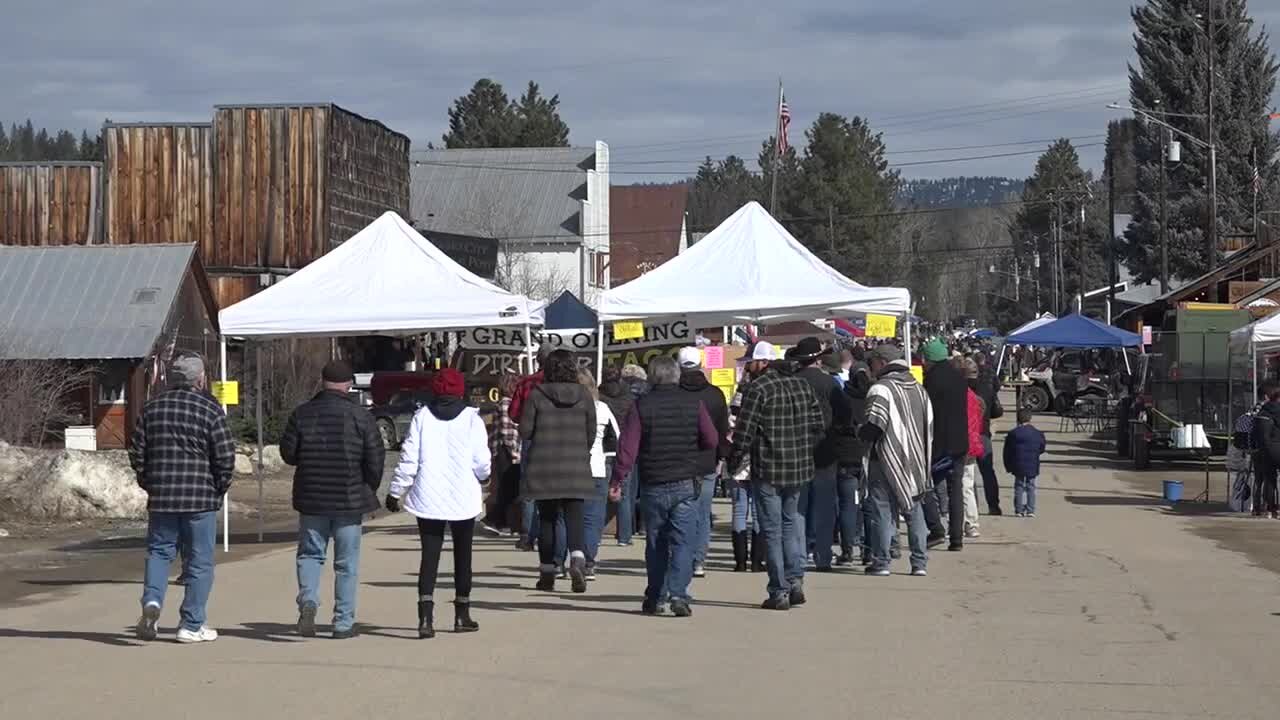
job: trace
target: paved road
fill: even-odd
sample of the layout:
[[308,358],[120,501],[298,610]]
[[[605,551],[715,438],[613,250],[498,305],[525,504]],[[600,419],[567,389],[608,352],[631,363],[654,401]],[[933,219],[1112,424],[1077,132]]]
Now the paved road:
[[[927,578],[812,575],[809,605],[786,613],[760,611],[764,577],[727,573],[725,539],[716,542],[712,576],[696,582],[694,618],[645,618],[637,613],[642,582],[641,549],[606,548],[601,577],[584,597],[533,592],[534,558],[493,539],[477,548],[476,614],[482,633],[420,641],[413,638],[417,539],[404,517],[380,520],[366,533],[359,615],[370,631],[352,642],[292,638],[293,561],[287,549],[220,566],[210,616],[224,637],[210,646],[137,645],[127,630],[136,617],[138,586],[130,582],[90,583],[30,605],[0,611],[0,717],[7,718],[349,718],[589,717],[624,718],[832,717],[1025,719],[1179,717],[1274,718],[1280,694],[1273,681],[1280,626],[1280,586],[1276,575],[1190,531],[1196,519],[1164,512],[1107,471],[1092,467],[1060,436],[1050,435],[1058,450],[1042,477],[1039,519],[983,518],[983,536],[960,553],[934,553]],[[177,599],[172,595],[164,626],[175,623]]]

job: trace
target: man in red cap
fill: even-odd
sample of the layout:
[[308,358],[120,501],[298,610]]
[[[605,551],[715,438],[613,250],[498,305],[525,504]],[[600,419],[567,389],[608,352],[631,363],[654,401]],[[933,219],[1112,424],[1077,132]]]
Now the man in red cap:
[[348,396],[354,379],[350,364],[334,359],[322,369],[322,390],[311,400],[297,408],[290,417],[280,443],[282,460],[296,467],[293,488],[293,507],[300,513],[297,558],[299,635],[313,637],[319,600],[319,584],[330,539],[334,545],[335,592],[333,638],[344,639],[356,636],[355,616],[362,517],[378,508],[377,491],[382,479],[385,451],[373,417]]

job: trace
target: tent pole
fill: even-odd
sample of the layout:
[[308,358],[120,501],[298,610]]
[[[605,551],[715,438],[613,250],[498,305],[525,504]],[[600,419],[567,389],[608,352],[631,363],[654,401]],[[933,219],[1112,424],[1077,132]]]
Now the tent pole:
[[599,323],[597,329],[597,361],[596,365],[597,375],[596,380],[602,383],[604,370],[603,365],[605,338],[604,323]]
[[[229,552],[229,491],[223,496],[223,548],[224,552]],[[227,380],[227,345],[225,336],[221,336],[219,349],[220,381],[225,383]],[[224,414],[227,414],[228,406],[224,403],[222,407]]]
[[912,358],[911,317],[909,313],[905,318],[903,327],[904,333],[904,356],[907,364],[910,368]]
[[1120,349],[1124,358],[1127,372],[1132,377],[1132,371],[1131,367],[1130,362],[1126,348],[1122,346]]
[[1252,338],[1249,343],[1252,371],[1252,377],[1253,395],[1250,401],[1247,405],[1251,408],[1257,401],[1258,393],[1257,351]]
[[999,378],[1002,367],[1003,361],[1008,346],[1009,345],[1005,344],[1001,346],[1001,350],[998,359],[997,366],[995,372],[997,380]]
[[524,335],[526,351],[526,360],[528,364],[528,374],[532,374],[535,372],[534,367],[534,356],[532,346],[531,328],[529,323],[526,322],[524,326]]
[[264,543],[264,516],[265,512],[264,503],[263,454],[264,439],[262,419],[263,409],[263,401],[261,359],[261,343],[255,343],[255,420],[257,439],[257,458],[255,466],[255,472],[258,489],[258,516],[257,528],[258,544]]

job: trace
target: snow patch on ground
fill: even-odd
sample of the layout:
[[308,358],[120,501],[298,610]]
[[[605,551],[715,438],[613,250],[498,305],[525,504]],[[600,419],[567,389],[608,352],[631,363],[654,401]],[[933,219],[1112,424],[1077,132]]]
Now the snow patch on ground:
[[125,451],[101,451],[51,450],[17,447],[0,442],[0,506],[23,517],[32,519],[142,518],[146,516],[147,495],[137,484]]

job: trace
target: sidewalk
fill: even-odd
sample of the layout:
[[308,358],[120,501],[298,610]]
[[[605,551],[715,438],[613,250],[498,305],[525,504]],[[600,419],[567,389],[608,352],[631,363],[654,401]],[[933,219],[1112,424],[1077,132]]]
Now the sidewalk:
[[[979,718],[1214,717],[1273,718],[1280,695],[1273,681],[1280,617],[1277,576],[1189,531],[1193,519],[1167,514],[1156,504],[1134,506],[1133,492],[1106,471],[1082,467],[1068,455],[1046,458],[1037,520],[982,517],[982,536],[960,553],[932,552],[928,578],[907,577],[901,560],[891,578],[869,578],[853,572],[808,576],[809,604],[784,614],[756,609],[765,594],[763,574],[731,574],[726,537],[716,538],[707,579],[694,580],[695,615],[688,619],[642,617],[638,612],[643,581],[642,548],[602,547],[601,575],[585,595],[534,592],[536,558],[494,538],[477,543],[474,606],[481,633],[416,641],[417,532],[403,515],[373,523],[364,537],[359,618],[367,632],[355,641],[301,640],[293,636],[295,582],[292,551],[281,550],[219,567],[209,618],[222,637],[208,646],[134,642],[138,582],[90,584],[25,607],[0,611],[0,718],[306,718],[685,718],[778,717]],[[451,630],[449,561],[442,566],[437,628]],[[173,587],[161,625],[171,639],[181,588]],[[1005,510],[1011,510],[1011,492],[1004,477]],[[717,504],[718,518],[727,518],[728,505]],[[1052,448],[1066,439],[1050,432]]]

